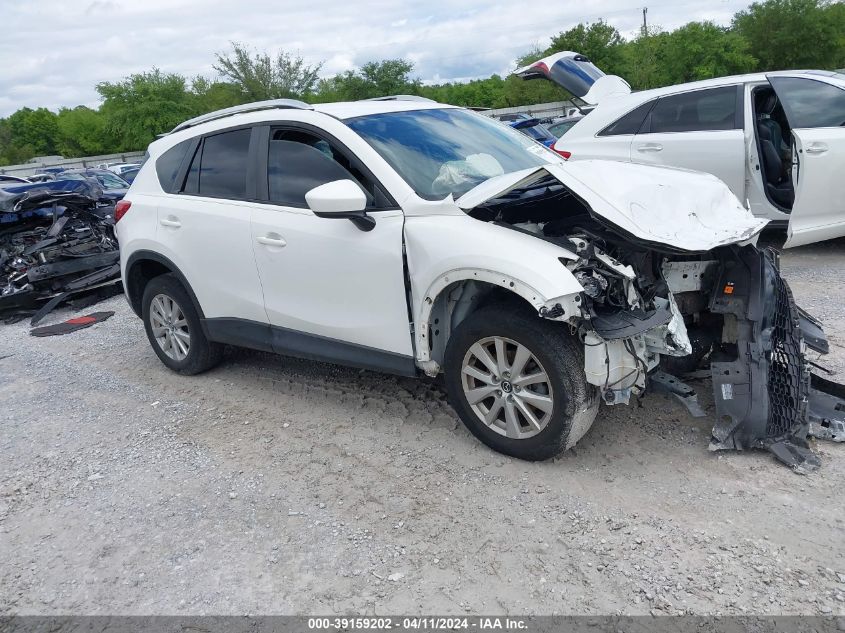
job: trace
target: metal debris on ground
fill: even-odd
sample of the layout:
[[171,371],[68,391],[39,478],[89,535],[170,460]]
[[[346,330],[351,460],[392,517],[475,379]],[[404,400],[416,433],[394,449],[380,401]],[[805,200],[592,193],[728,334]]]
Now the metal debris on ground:
[[63,322],[35,328],[30,331],[30,335],[40,337],[68,334],[75,331],[89,327],[95,324],[106,320],[115,314],[112,310],[111,311],[97,312],[80,317],[69,319]]
[[113,228],[113,206],[101,203],[102,193],[93,183],[73,180],[59,180],[0,189],[0,315],[9,322],[34,314],[32,325],[37,324],[48,312],[66,300],[75,300],[80,307],[119,292],[120,271],[118,245]]

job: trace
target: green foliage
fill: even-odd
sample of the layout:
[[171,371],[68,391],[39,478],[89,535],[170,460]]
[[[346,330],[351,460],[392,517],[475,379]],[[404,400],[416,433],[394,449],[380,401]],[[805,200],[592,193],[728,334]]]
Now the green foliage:
[[252,52],[245,45],[231,41],[232,53],[224,54],[218,53],[213,68],[239,88],[245,97],[247,102],[283,98],[303,98],[312,92],[318,81],[318,73],[322,63],[312,66],[305,63],[302,57],[282,51],[273,58],[267,53]]
[[755,69],[757,62],[756,58],[750,54],[748,42],[737,33],[709,22],[692,22],[666,35],[661,63],[665,69],[667,83],[680,83],[716,77],[750,72]]
[[[231,52],[216,55],[217,80],[200,77],[190,79],[156,69],[127,77],[122,81],[97,85],[103,103],[97,111],[83,106],[62,109],[56,114],[44,108],[22,108],[0,122],[0,165],[24,162],[33,156],[59,153],[69,157],[142,149],[157,136],[192,116],[256,100],[291,97],[317,102],[364,99],[392,94],[418,94],[442,102],[464,106],[494,108],[564,100],[570,95],[552,83],[544,80],[525,81],[511,75],[424,86],[413,74],[413,63],[402,59],[371,60],[359,69],[324,79],[317,78],[322,64],[308,65],[300,56],[282,52],[272,56],[233,42]],[[801,68],[845,68],[845,3],[826,0],[763,0],[736,14],[729,29],[710,22],[692,22],[668,33],[654,28],[627,41],[605,20],[579,24],[552,37],[547,48],[535,46],[514,62],[518,67],[553,53],[566,50],[582,53],[608,74],[621,75],[637,90],[758,70]]]
[[57,150],[60,155],[67,156],[89,156],[108,153],[116,140],[106,132],[106,119],[99,112],[83,106],[78,106],[72,109],[62,108],[59,112],[57,118],[58,131]]
[[347,71],[330,79],[320,82],[318,92],[316,96],[316,101],[337,101],[356,100],[398,94],[415,94],[419,92],[420,84],[418,80],[411,79],[410,74],[413,69],[413,63],[400,59],[387,59],[389,60],[367,62],[357,71]]
[[213,81],[201,76],[197,76],[191,82],[190,91],[195,112],[199,114],[226,108],[249,102],[250,100],[236,84],[225,82]]
[[624,77],[636,89],[645,89],[711,78],[755,71],[757,60],[750,52],[748,42],[735,32],[709,22],[691,22],[670,33],[652,31],[626,43],[623,49],[623,60],[621,72],[615,73]]
[[18,146],[29,148],[33,155],[52,155],[56,153],[56,149],[58,133],[57,115],[45,108],[32,109],[25,107],[12,114],[8,119],[8,123],[11,134]]
[[149,72],[131,75],[122,82],[114,83],[102,82],[95,87],[104,101],[99,111],[105,117],[106,131],[118,139],[113,151],[143,150],[157,135],[168,131],[184,120],[196,114],[195,104],[187,90],[185,79],[179,75],[161,72],[158,68]]
[[661,65],[665,56],[667,34],[661,32],[656,29],[650,29],[648,32],[629,42],[623,47],[622,72],[616,73],[626,79],[633,88],[638,90],[647,89],[668,85],[668,78]]
[[832,4],[823,0],[767,0],[751,4],[749,8],[736,14],[732,25],[734,30],[749,43],[751,52],[759,61],[759,71],[805,68],[833,69],[845,62],[845,11],[841,3]]

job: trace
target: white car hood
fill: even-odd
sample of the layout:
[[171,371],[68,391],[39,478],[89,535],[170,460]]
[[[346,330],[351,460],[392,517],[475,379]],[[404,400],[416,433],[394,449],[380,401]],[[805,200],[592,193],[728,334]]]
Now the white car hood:
[[486,180],[456,200],[458,207],[466,211],[531,182],[548,173],[586,202],[597,219],[614,226],[630,236],[648,242],[664,244],[673,248],[694,252],[706,251],[720,246],[748,241],[756,236],[769,221],[754,217],[739,201],[724,183],[713,175],[676,168],[651,166],[601,160],[585,160],[575,162],[552,164],[505,174]]

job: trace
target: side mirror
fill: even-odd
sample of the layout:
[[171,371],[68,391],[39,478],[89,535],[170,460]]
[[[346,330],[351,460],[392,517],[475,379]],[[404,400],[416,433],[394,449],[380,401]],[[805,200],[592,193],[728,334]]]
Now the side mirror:
[[365,212],[367,201],[366,195],[357,183],[349,179],[343,179],[330,182],[311,189],[305,195],[306,202],[313,213],[319,217],[349,219],[358,228],[363,231],[371,231],[375,226],[375,220]]

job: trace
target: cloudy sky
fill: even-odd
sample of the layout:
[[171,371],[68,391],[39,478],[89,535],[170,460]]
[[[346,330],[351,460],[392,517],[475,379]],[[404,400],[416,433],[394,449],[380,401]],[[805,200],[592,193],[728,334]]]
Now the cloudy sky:
[[22,106],[55,108],[83,104],[95,107],[99,104],[94,87],[97,82],[118,80],[126,75],[155,67],[189,76],[213,76],[214,53],[227,50],[232,39],[271,52],[283,49],[300,53],[309,62],[324,62],[321,74],[326,76],[357,67],[370,60],[403,57],[415,62],[415,74],[425,82],[468,79],[511,71],[514,59],[536,45],[545,46],[550,36],[579,22],[605,18],[627,36],[634,34],[642,21],[641,6],[648,5],[648,23],[670,29],[689,21],[709,19],[726,25],[734,13],[749,3],[742,0],[638,0],[588,0],[584,2],[528,3],[505,0],[427,0],[402,2],[337,0],[79,0],[0,0],[3,34],[0,43],[0,116],[5,116]]

